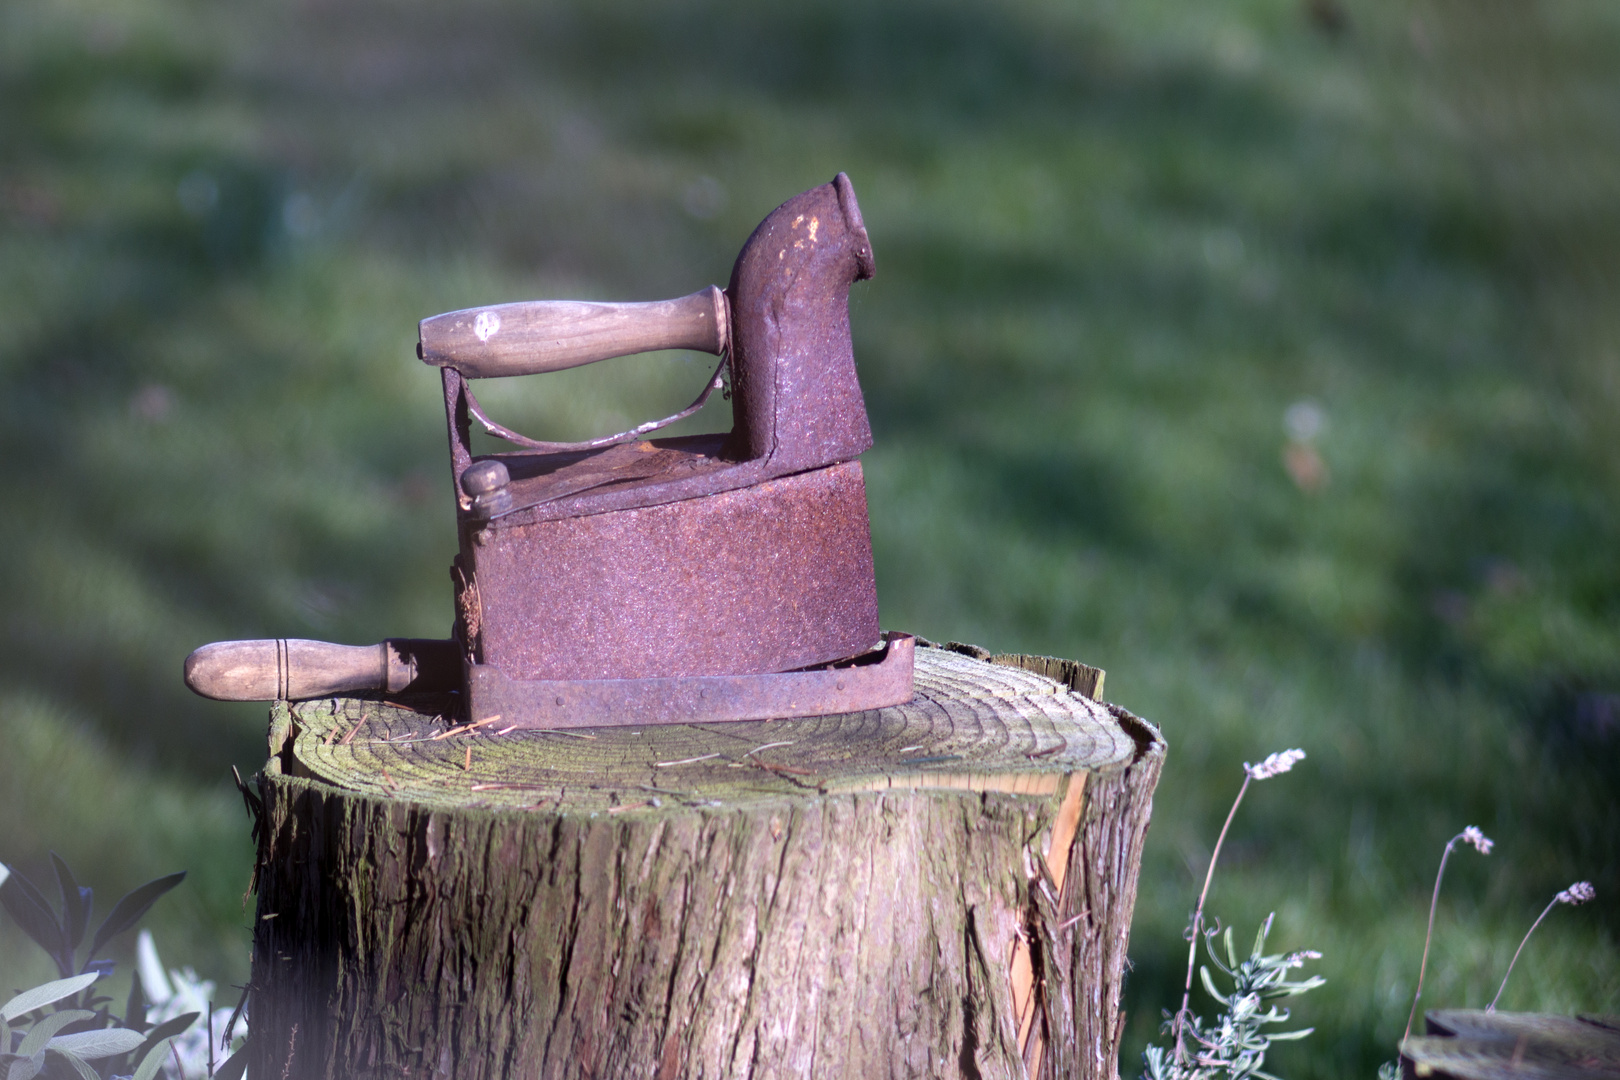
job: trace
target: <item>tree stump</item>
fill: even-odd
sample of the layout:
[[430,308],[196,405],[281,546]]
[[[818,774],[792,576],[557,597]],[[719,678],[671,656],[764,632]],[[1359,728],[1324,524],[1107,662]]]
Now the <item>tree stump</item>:
[[562,732],[448,731],[433,704],[335,698],[273,707],[270,759],[258,782],[258,900],[251,993],[250,1074],[261,1078],[772,1077],[1117,1077],[1120,983],[1142,847],[1165,745],[1155,729],[1121,709],[1094,702],[1103,673],[1073,662],[919,644],[912,704],[840,717]]

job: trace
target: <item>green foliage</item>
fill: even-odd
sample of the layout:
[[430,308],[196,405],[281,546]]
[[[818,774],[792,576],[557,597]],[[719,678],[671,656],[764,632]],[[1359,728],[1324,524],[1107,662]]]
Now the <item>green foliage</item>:
[[[153,1080],[170,1053],[170,1041],[190,1031],[202,1013],[193,1011],[151,1023],[140,989],[140,976],[133,977],[129,1000],[122,1021],[110,1014],[111,999],[93,992],[92,985],[112,972],[112,961],[86,959],[81,972],[69,975],[90,921],[93,890],[79,886],[66,861],[51,854],[61,892],[61,909],[53,911],[39,889],[22,874],[0,863],[0,904],[51,958],[64,976],[17,994],[0,1006],[0,1080],[31,1080],[38,1075],[62,1076],[64,1067],[85,1080],[127,1076],[131,1080]],[[153,880],[122,897],[96,932],[88,953],[92,956],[120,935],[134,928],[158,900],[182,881],[184,872]],[[232,1059],[239,1075],[242,1060]]]
[[[58,1004],[76,999],[103,975],[99,970],[74,977],[50,982],[19,994],[0,1007],[0,1067],[6,1080],[31,1080],[47,1069],[48,1059],[55,1058],[84,1080],[99,1080],[121,1074],[126,1063],[134,1065],[134,1077],[147,1080],[156,1075],[168,1046],[167,1037],[147,1038],[137,1029],[113,1026],[104,1008],[92,1008],[105,1002],[105,998],[88,997],[85,1009]],[[43,1012],[50,1005],[59,1005],[54,1011]],[[32,1023],[18,1024],[35,1015]],[[186,1024],[197,1019],[194,1013]]]
[[[1231,985],[1225,992],[1218,987],[1208,965],[1200,966],[1202,988],[1223,1007],[1214,1021],[1206,1021],[1195,1014],[1189,1016],[1182,1036],[1188,1043],[1184,1059],[1175,1047],[1149,1046],[1143,1050],[1144,1080],[1278,1080],[1263,1069],[1266,1054],[1274,1043],[1301,1039],[1312,1032],[1309,1028],[1283,1032],[1265,1030],[1271,1025],[1288,1022],[1288,1010],[1266,1003],[1302,994],[1325,983],[1320,975],[1301,980],[1289,980],[1288,973],[1319,953],[1265,954],[1264,948],[1273,920],[1268,916],[1259,929],[1249,957],[1239,960],[1230,927],[1223,934],[1225,961],[1214,950],[1215,929],[1204,933],[1209,958]],[[1175,1028],[1174,1017],[1167,1016],[1162,1032],[1170,1035]]]
[[[89,989],[104,973],[98,970],[44,984],[16,995],[0,1007],[0,1067],[6,1080],[31,1080],[47,1068],[47,1059],[54,1057],[81,1077],[97,1080],[122,1073],[126,1064],[134,1066],[135,1076],[149,1080],[160,1066],[175,1024],[143,1036],[144,1019],[125,1019],[133,1026],[117,1026],[104,1008],[108,999],[88,994]],[[181,1027],[188,1026],[198,1017],[192,1013]],[[58,1006],[48,1013],[46,1006]]]
[[183,871],[148,882],[120,898],[96,932],[82,967],[76,965],[77,952],[87,931],[93,903],[93,890],[78,884],[66,862],[53,852],[51,857],[60,890],[60,907],[55,912],[40,890],[25,876],[11,868],[0,882],[0,903],[16,922],[51,957],[63,979],[94,969],[110,972],[111,962],[91,959],[118,935],[131,931],[159,899],[186,878]]

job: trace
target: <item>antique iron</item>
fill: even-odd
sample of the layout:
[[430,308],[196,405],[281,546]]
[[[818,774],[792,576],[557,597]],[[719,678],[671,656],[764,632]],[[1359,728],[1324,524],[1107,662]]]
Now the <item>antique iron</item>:
[[[911,638],[880,633],[863,476],[857,458],[873,441],[854,365],[848,314],[848,288],[874,272],[871,248],[849,180],[842,174],[773,210],[743,246],[726,291],[712,287],[676,300],[648,304],[518,303],[452,312],[421,321],[418,356],[442,370],[460,549],[453,565],[457,618],[452,641],[393,640],[367,648],[273,641],[216,643],[187,658],[187,684],[206,696],[253,700],[359,690],[463,689],[470,721],[526,727],[683,722],[839,713],[900,703],[911,698]],[[630,353],[672,348],[718,353],[721,364],[696,403],[671,418],[583,444],[541,443],[498,425],[478,405],[470,380],[558,370]],[[696,410],[722,382],[730,370],[735,422],[731,433],[648,440],[649,433]],[[469,446],[472,420],[520,450],[474,457]]]

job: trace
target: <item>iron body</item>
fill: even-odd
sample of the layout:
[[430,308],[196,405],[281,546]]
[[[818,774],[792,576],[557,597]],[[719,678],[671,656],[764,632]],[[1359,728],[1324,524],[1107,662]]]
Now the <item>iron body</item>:
[[[726,291],[735,427],[728,435],[632,441],[580,450],[472,455],[468,442],[472,417],[484,419],[453,356],[442,363],[461,549],[452,570],[472,718],[518,709],[516,721],[586,715],[582,702],[620,702],[596,713],[638,717],[637,723],[768,715],[796,699],[855,710],[910,700],[910,650],[889,647],[883,662],[859,669],[885,675],[827,676],[845,692],[806,696],[820,677],[796,670],[834,663],[877,650],[881,641],[863,476],[856,458],[872,441],[856,373],[848,317],[848,287],[873,273],[872,250],[849,181],[842,176],[798,196],[768,215],[743,247]],[[652,719],[646,708],[625,709],[630,700],[677,702]]]
[[[864,482],[858,457],[873,442],[854,363],[848,313],[848,288],[874,271],[871,247],[850,182],[843,174],[773,210],[745,243],[724,293],[712,286],[676,300],[636,304],[536,301],[445,313],[421,321],[418,357],[441,368],[458,517],[459,552],[452,566],[457,616],[452,640],[390,639],[372,647],[281,639],[213,643],[188,656],[184,676],[194,692],[225,701],[372,691],[412,694],[462,690],[470,721],[520,727],[676,723],[842,713],[902,704],[912,696],[912,638],[880,634]],[[735,425],[730,434],[649,440],[641,436],[695,411],[722,382],[719,370],[692,406],[662,421],[582,444],[541,443],[494,423],[476,402],[469,379],[550,372],[634,351],[688,347],[720,354],[732,377]],[[521,450],[475,457],[469,446],[473,419]]]
[[569,518],[521,522],[513,517],[472,528],[457,565],[463,635],[476,659],[518,679],[651,678],[783,671],[836,661],[873,649],[880,641],[864,488],[859,462],[847,462],[698,498]]

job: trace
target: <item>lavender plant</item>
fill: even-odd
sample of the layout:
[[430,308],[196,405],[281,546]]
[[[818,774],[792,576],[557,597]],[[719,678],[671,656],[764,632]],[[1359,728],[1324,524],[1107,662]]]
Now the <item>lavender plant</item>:
[[[1189,953],[1183,1000],[1175,1015],[1166,1012],[1163,1031],[1171,1036],[1171,1047],[1148,1046],[1143,1052],[1144,1080],[1278,1080],[1261,1068],[1272,1043],[1303,1038],[1313,1029],[1280,1032],[1267,1030],[1268,1026],[1288,1021],[1288,1010],[1265,1003],[1304,993],[1324,983],[1320,975],[1297,981],[1287,979],[1288,971],[1322,955],[1310,950],[1286,954],[1266,954],[1263,949],[1275,915],[1263,922],[1248,959],[1239,962],[1230,928],[1224,933],[1224,963],[1211,943],[1219,930],[1204,928],[1204,909],[1217,861],[1236,813],[1251,783],[1285,773],[1306,756],[1304,750],[1292,749],[1270,755],[1257,765],[1244,763],[1245,776],[1217,839],[1194,912],[1188,926]],[[1199,969],[1202,986],[1223,1008],[1215,1020],[1207,1022],[1191,1010],[1191,991],[1200,937],[1204,940],[1210,960],[1232,985],[1226,992],[1218,987],[1208,965]]]
[[1199,970],[1204,989],[1223,1006],[1213,1023],[1187,1011],[1179,1032],[1188,1042],[1178,1041],[1173,1050],[1154,1046],[1146,1047],[1143,1058],[1145,1080],[1278,1080],[1263,1069],[1266,1053],[1275,1042],[1301,1039],[1313,1032],[1311,1028],[1288,1031],[1265,1030],[1271,1025],[1288,1022],[1289,1011],[1268,1003],[1284,997],[1300,995],[1325,983],[1321,975],[1302,980],[1289,980],[1288,971],[1322,955],[1310,950],[1286,954],[1266,954],[1264,948],[1275,915],[1271,915],[1261,925],[1249,957],[1239,962],[1230,927],[1223,933],[1224,963],[1211,944],[1217,932],[1212,929],[1204,933],[1209,958],[1231,984],[1229,990],[1220,990],[1207,965]]
[[[1402,1044],[1410,1037],[1421,997],[1428,955],[1432,939],[1439,894],[1449,856],[1459,843],[1466,843],[1485,855],[1491,854],[1494,844],[1477,826],[1468,826],[1448,842],[1443,852],[1431,900],[1427,931],[1416,991]],[[1557,893],[1534,921],[1512,957],[1496,994],[1485,1011],[1494,1012],[1513,969],[1529,938],[1553,909],[1560,904],[1579,905],[1595,898],[1595,890],[1590,882],[1580,881]],[[1378,1080],[1397,1080],[1403,1074],[1399,1063],[1392,1061],[1379,1066]]]
[[1448,841],[1443,852],[1432,896],[1425,942],[1414,999],[1402,1041],[1410,1036],[1421,996],[1427,961],[1431,944],[1439,894],[1449,856],[1459,842],[1467,843],[1484,855],[1489,855],[1495,844],[1478,827],[1470,825]]
[[1573,884],[1567,889],[1559,892],[1534,921],[1511,959],[1498,990],[1486,1011],[1493,1012],[1504,990],[1513,968],[1530,937],[1554,907],[1560,904],[1577,905],[1588,902],[1595,898],[1595,889],[1590,882],[1582,881]]

